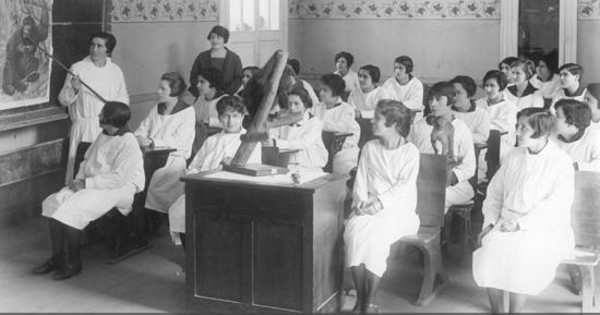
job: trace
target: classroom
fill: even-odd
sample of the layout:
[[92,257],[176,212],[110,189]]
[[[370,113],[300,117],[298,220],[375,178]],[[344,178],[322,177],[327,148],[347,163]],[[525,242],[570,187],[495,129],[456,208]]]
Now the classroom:
[[78,313],[162,313],[271,312],[294,313],[600,313],[600,59],[600,0],[5,0],[0,3],[0,269],[0,309],[4,312]]

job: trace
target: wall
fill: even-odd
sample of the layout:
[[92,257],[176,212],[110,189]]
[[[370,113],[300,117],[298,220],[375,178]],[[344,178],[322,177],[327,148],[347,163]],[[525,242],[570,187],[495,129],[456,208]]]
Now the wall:
[[[155,104],[157,99],[156,92],[160,76],[164,73],[170,71],[176,71],[183,75],[187,82],[189,78],[189,73],[195,57],[203,50],[209,49],[209,44],[206,37],[211,28],[217,24],[218,18],[218,0],[197,0],[187,1],[183,6],[182,1],[170,0],[133,1],[125,0],[113,0],[113,6],[110,14],[111,32],[120,40],[113,55],[113,59],[123,70],[131,100],[132,118],[130,124],[131,128],[136,128]],[[187,95],[186,100],[191,101],[191,95]]]
[[313,81],[323,74],[334,70],[333,56],[339,51],[344,50],[350,51],[355,57],[355,71],[360,65],[372,63],[380,67],[384,79],[393,75],[393,58],[405,54],[411,56],[415,63],[415,74],[427,82],[432,82],[450,78],[457,74],[466,74],[478,79],[488,70],[495,67],[499,58],[500,12],[500,2],[496,0],[478,1],[444,1],[436,2],[421,0],[399,1],[346,1],[340,0],[324,2],[313,0],[291,0],[290,5],[290,52],[292,56],[300,56],[304,76]]
[[580,64],[584,67],[585,71],[583,80],[588,83],[595,82],[600,82],[600,22],[600,2],[596,0],[580,0],[578,4],[578,23],[577,32],[578,36],[577,59]]

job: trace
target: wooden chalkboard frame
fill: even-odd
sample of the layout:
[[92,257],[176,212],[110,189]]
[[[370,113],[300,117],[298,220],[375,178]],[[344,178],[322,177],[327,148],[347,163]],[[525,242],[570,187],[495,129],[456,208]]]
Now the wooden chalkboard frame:
[[[57,47],[65,44],[61,40],[57,31],[60,29],[64,30],[68,29],[73,30],[86,26],[93,25],[99,26],[98,30],[108,30],[110,26],[108,22],[111,5],[111,0],[53,0],[52,31],[54,51],[54,55],[68,67],[73,63],[81,59],[82,56],[74,57],[74,54],[68,57],[60,56]],[[0,112],[0,132],[16,129],[39,124],[68,119],[67,109],[61,106],[57,97],[66,76],[66,71],[60,68],[54,61],[52,64],[52,73],[50,85],[50,101],[34,105],[2,110]],[[89,16],[89,11],[90,7],[94,10],[103,10],[96,17],[96,21],[86,21],[82,20]],[[85,34],[86,37],[91,34]]]

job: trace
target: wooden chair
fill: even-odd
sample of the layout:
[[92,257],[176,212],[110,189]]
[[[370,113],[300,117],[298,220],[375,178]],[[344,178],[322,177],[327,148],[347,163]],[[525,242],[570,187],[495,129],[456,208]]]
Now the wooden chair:
[[600,173],[595,172],[577,171],[575,174],[575,195],[574,202],[571,209],[571,220],[575,235],[576,243],[576,249],[571,255],[563,260],[562,263],[579,267],[582,272],[583,287],[582,294],[582,313],[600,313],[600,291],[598,288],[598,267],[600,263],[600,198],[598,194],[600,191]]
[[363,147],[365,143],[373,139],[374,137],[373,138],[372,124],[371,119],[361,118],[356,118],[356,120],[360,127],[361,132],[358,145],[360,149],[361,148]]
[[441,155],[420,154],[420,167],[417,182],[418,193],[417,212],[420,217],[420,227],[416,235],[406,236],[399,240],[394,246],[408,244],[416,246],[421,252],[423,256],[424,274],[422,285],[417,298],[414,302],[415,305],[422,306],[429,304],[434,298],[439,290],[444,286],[448,279],[442,263],[441,246],[441,229],[444,225],[444,214],[446,171],[446,157]]
[[[445,216],[446,221],[445,236],[445,240],[451,242],[456,243],[458,238],[461,245],[461,253],[459,265],[462,267],[466,266],[467,258],[469,258],[469,253],[475,249],[475,242],[472,231],[472,222],[471,217],[476,201],[475,201],[478,189],[478,164],[480,152],[483,149],[487,148],[487,145],[481,145],[475,144],[474,149],[475,153],[476,165],[475,174],[469,181],[475,193],[473,199],[469,202],[465,204],[451,206]],[[456,224],[452,224],[454,219],[457,219]]]
[[333,161],[335,156],[342,148],[345,141],[347,137],[352,136],[352,133],[337,133],[324,131],[322,134],[322,139],[325,146],[328,151],[328,161],[324,169],[325,172],[332,173],[333,171]]

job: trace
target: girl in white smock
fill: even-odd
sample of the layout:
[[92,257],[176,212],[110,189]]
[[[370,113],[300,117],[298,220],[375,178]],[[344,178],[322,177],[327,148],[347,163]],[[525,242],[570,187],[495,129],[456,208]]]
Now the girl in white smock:
[[542,108],[544,107],[544,99],[540,93],[529,81],[534,73],[534,67],[533,62],[519,59],[512,64],[512,72],[515,79],[515,84],[508,87],[505,96],[508,101],[513,103],[517,106],[518,110],[531,107]]
[[390,246],[404,236],[417,234],[420,223],[419,217],[416,212],[417,196],[417,187],[416,182],[419,170],[420,155],[417,148],[405,139],[410,129],[411,111],[399,102],[391,100],[383,100],[378,103],[373,122],[373,134],[378,138],[365,144],[361,156],[354,185],[352,207],[353,211],[347,223],[344,234],[346,253],[346,261],[351,270],[357,293],[357,299],[354,311],[362,313],[377,311],[377,306],[372,302],[380,279],[387,269],[386,261],[390,253]]
[[178,73],[170,72],[162,75],[159,84],[158,94],[160,103],[151,110],[148,116],[141,124],[135,132],[138,141],[141,146],[160,147],[168,147],[176,150],[170,154],[165,166],[155,171],[149,184],[145,208],[166,213],[170,205],[183,193],[184,185],[179,179],[185,175],[186,161],[190,156],[195,133],[195,109],[179,99],[186,89],[186,85],[183,79]]
[[368,119],[373,119],[375,108],[379,100],[392,97],[387,96],[384,90],[377,86],[381,77],[380,70],[379,68],[373,65],[365,65],[360,68],[358,73],[359,77],[360,88],[352,91],[348,99],[348,103],[354,108],[357,117]]
[[68,108],[72,123],[65,183],[68,185],[72,182],[74,174],[74,166],[77,149],[80,142],[93,142],[101,131],[98,121],[98,117],[104,105],[104,101],[99,98],[86,87],[82,85],[81,81],[86,83],[107,101],[117,101],[129,105],[129,98],[125,83],[124,76],[119,66],[112,62],[110,56],[116,45],[116,38],[111,34],[101,32],[92,34],[89,45],[89,55],[82,60],[72,65],[70,69],[77,77],[68,74],[58,97],[60,103]]
[[587,89],[581,82],[582,77],[584,70],[580,64],[568,63],[560,67],[559,70],[560,84],[554,95],[550,109],[553,114],[554,112],[554,106],[560,99],[574,99],[580,101],[584,101]]
[[354,62],[354,58],[352,54],[348,52],[343,51],[335,55],[335,62],[336,70],[334,74],[338,75],[344,80],[345,84],[345,88],[346,96],[353,91],[360,88],[359,79],[357,73],[351,70],[351,65],[352,66]]
[[412,75],[414,67],[412,59],[407,56],[400,56],[394,60],[394,76],[385,81],[382,87],[388,97],[401,102],[406,106],[413,111],[419,111],[416,115],[414,121],[416,121],[424,116],[422,112],[424,108],[423,103],[423,83],[417,78]]
[[[240,136],[246,132],[242,127],[242,123],[246,110],[241,99],[235,96],[225,96],[217,104],[220,122],[224,128],[222,132],[207,138],[187,169],[187,175],[219,168],[223,164],[227,164],[231,162],[241,143]],[[181,244],[185,245],[185,225],[185,194],[179,196],[168,210],[170,231],[175,244]],[[254,164],[261,164],[261,146],[257,145],[248,162]]]
[[493,313],[507,312],[504,308],[504,294],[507,290],[510,296],[509,309],[510,313],[519,313],[523,308],[527,295],[537,295],[553,281],[556,270],[561,261],[574,247],[574,238],[570,217],[574,191],[574,172],[570,157],[556,146],[549,138],[553,125],[553,118],[549,111],[536,108],[529,108],[519,112],[517,132],[518,147],[508,155],[498,171],[491,180],[483,206],[484,221],[483,230],[480,235],[481,245],[473,254],[473,274],[476,284],[487,289]]

